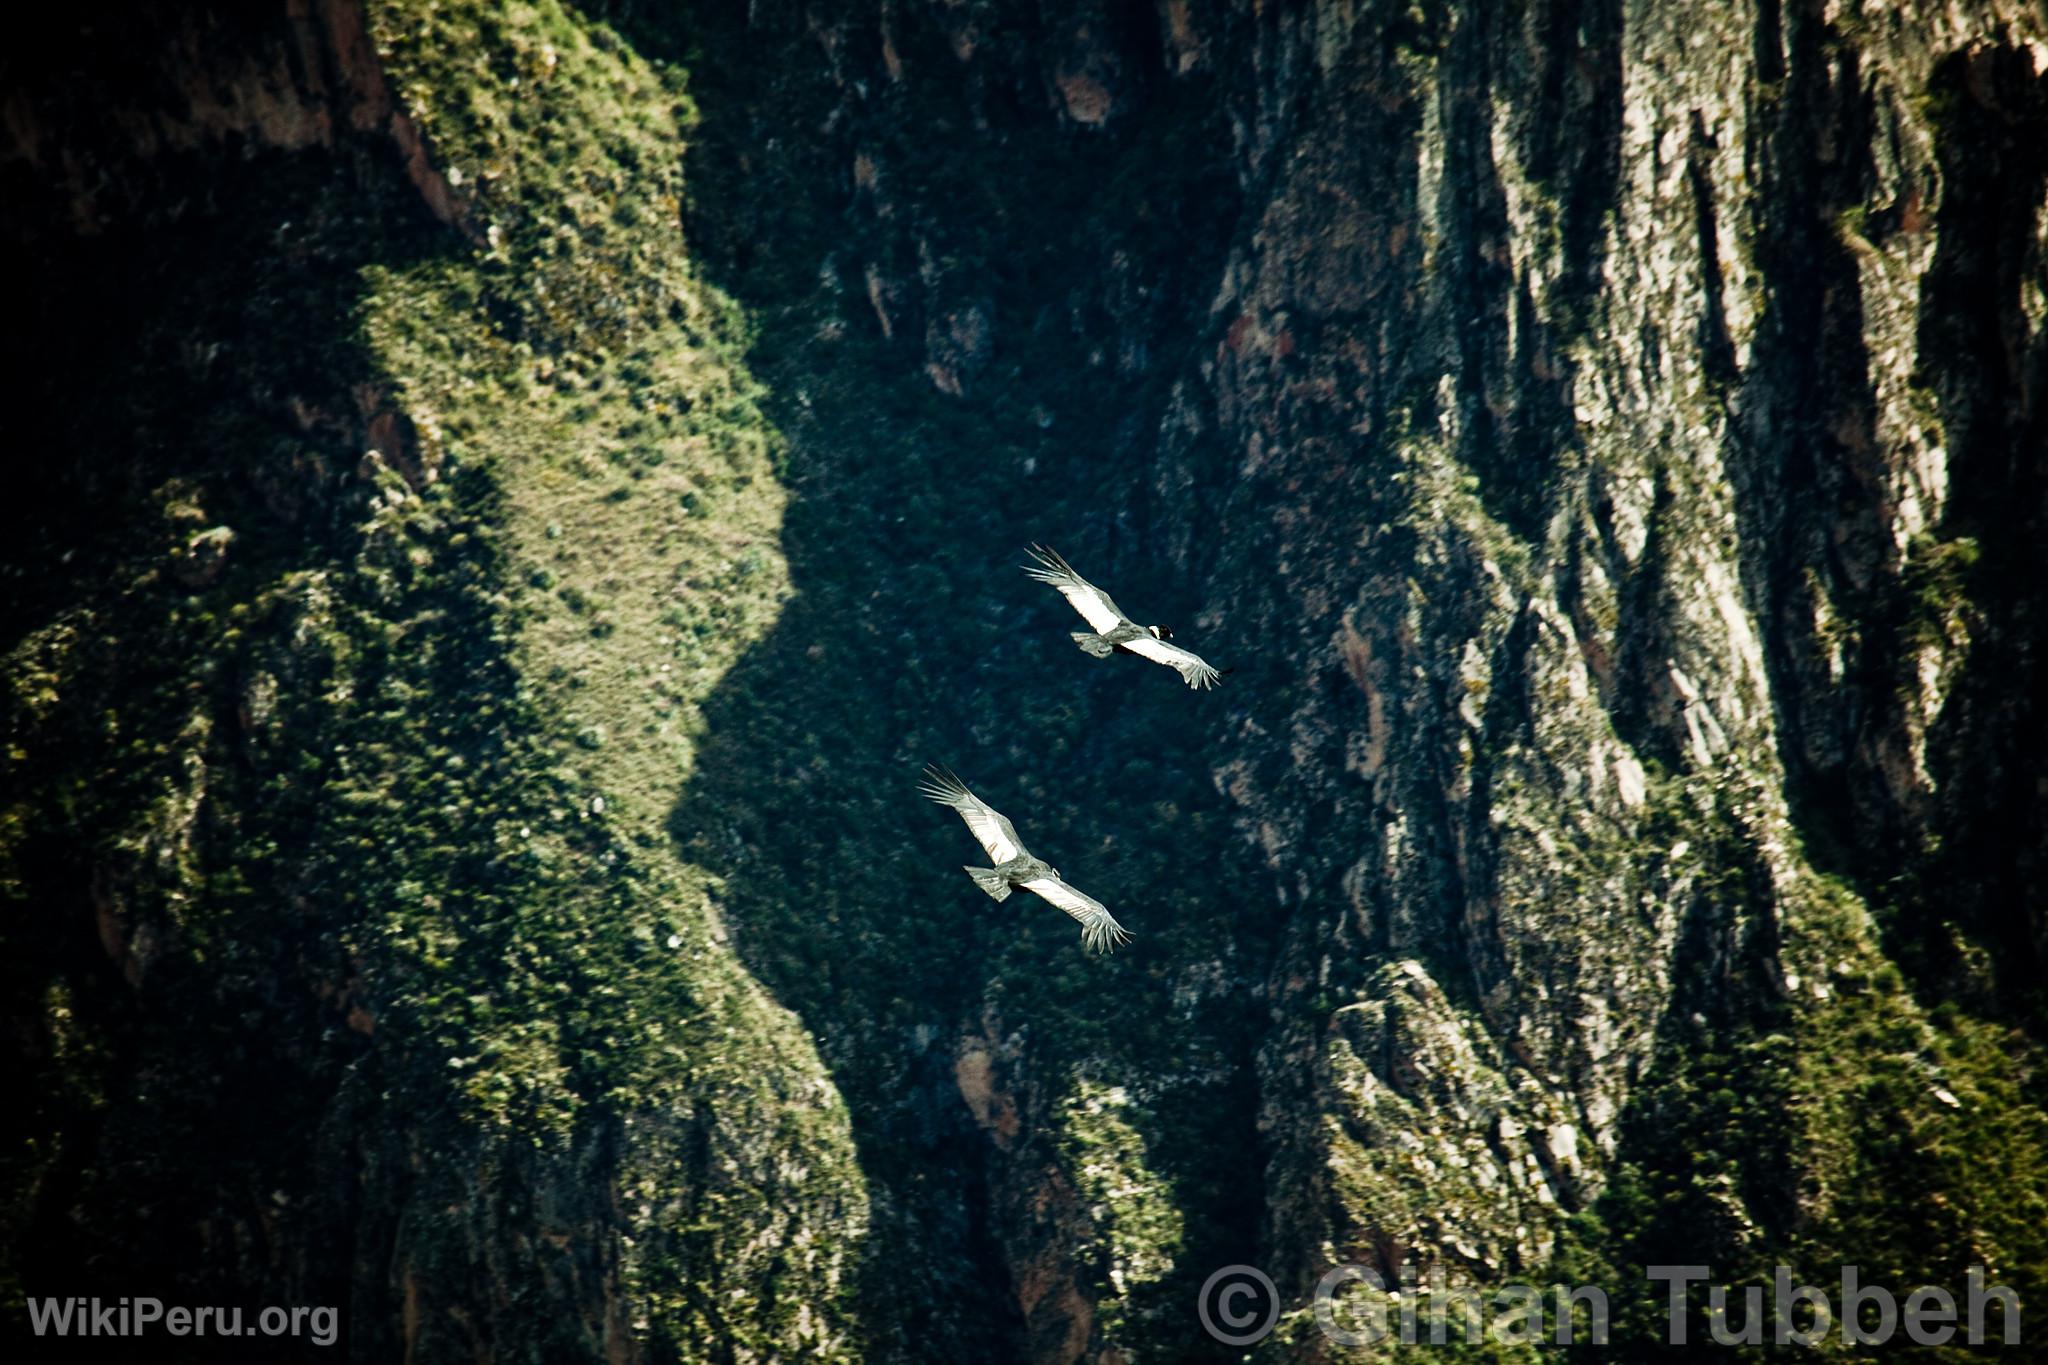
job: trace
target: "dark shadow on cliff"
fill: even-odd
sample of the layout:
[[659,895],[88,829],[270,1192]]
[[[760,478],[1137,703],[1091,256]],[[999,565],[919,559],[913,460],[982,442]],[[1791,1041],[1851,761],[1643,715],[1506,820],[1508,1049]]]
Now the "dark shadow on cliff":
[[[1928,1005],[1947,998],[2041,1026],[2040,968],[2048,940],[2039,887],[2048,820],[2033,778],[2044,741],[2033,644],[2040,632],[2041,381],[2048,354],[2021,317],[2021,280],[2042,268],[2030,236],[2044,186],[2042,84],[2016,49],[1993,48],[1940,63],[1927,90],[1888,96],[1922,102],[1935,131],[1934,166],[1877,169],[1890,111],[1820,14],[1808,7],[1759,12],[1759,71],[1775,83],[1770,122],[1754,135],[1759,159],[1755,260],[1769,288],[1746,371],[1717,366],[1729,412],[1744,590],[1760,629],[1792,814],[1815,866],[1849,880],[1879,915],[1889,951],[1908,968]],[[1909,417],[1928,448],[1945,448],[1950,497],[1940,519],[1902,552],[1892,539],[1896,495],[1868,342],[1860,257],[1933,233],[1935,256],[1922,281]],[[1936,643],[1961,662],[1924,744],[1932,791],[1918,790],[1910,753],[1923,650]]]
[[1956,940],[1951,924],[1984,948],[2003,1003],[2039,1037],[2048,1029],[2048,897],[2048,797],[2039,781],[2048,738],[2040,653],[2048,607],[2043,548],[2048,516],[2048,334],[2023,313],[2024,282],[2048,279],[2034,230],[2048,186],[2048,84],[2022,49],[2001,46],[1948,59],[1933,80],[1944,197],[1936,225],[1939,248],[1922,288],[1921,373],[1938,397],[1942,431],[1952,458],[1952,496],[1946,517],[1901,586],[1898,641],[1904,650],[1960,627],[1970,636],[1965,661],[1928,738],[1935,797],[1931,818],[1932,856],[1913,889],[1915,914],[1899,933],[1941,994],[1971,994],[1971,951]]
[[[355,1297],[354,1256],[388,1232],[387,1214],[360,1190],[392,1139],[347,1083],[376,1071],[366,1036],[338,1026],[332,991],[350,970],[335,942],[350,927],[342,906],[294,881],[290,862],[321,822],[317,781],[280,798],[245,729],[242,666],[278,622],[253,602],[290,574],[345,573],[366,494],[350,480],[363,449],[351,386],[370,377],[355,331],[362,268],[431,256],[439,234],[381,145],[289,153],[249,146],[157,149],[144,148],[89,185],[105,197],[84,206],[43,167],[6,162],[9,260],[0,282],[12,322],[0,358],[15,387],[15,444],[26,452],[0,516],[0,628],[11,662],[51,667],[34,716],[10,712],[8,913],[0,988],[13,1026],[7,1053],[18,1092],[6,1125],[8,1327],[24,1294],[161,1296],[166,1302],[343,1304],[342,1349],[374,1350],[388,1306]],[[86,88],[147,60],[149,23],[67,71],[86,44],[76,31],[52,35],[51,68]],[[126,146],[92,126],[72,130],[75,165]],[[180,554],[205,527],[233,528],[218,559]],[[484,665],[453,645],[440,684],[465,686]],[[158,1344],[164,1359],[217,1358],[197,1342]],[[169,828],[162,812],[183,800],[185,828]],[[58,643],[14,654],[36,632]],[[76,218],[106,213],[84,233]]]
[[[1021,1359],[1091,1323],[1060,1306],[1065,1280],[1193,1359],[1212,1351],[1187,1307],[1206,1269],[1249,1258],[1259,1212],[1251,1024],[1266,957],[1238,890],[1264,885],[1245,868],[1204,748],[1240,704],[1229,691],[1192,694],[1172,672],[1131,659],[1090,660],[1070,644],[1071,609],[1017,570],[1027,542],[1053,542],[1148,619],[1191,626],[1206,566],[1168,562],[1152,529],[1156,493],[1139,479],[1179,353],[1198,331],[1237,197],[1200,91],[1153,88],[1155,58],[1128,62],[1119,118],[1103,131],[1061,126],[1033,72],[1045,34],[1031,18],[986,46],[987,77],[967,78],[934,20],[900,19],[893,40],[913,80],[889,83],[876,26],[850,31],[833,59],[795,22],[700,16],[690,31],[628,10],[613,15],[632,42],[687,67],[702,120],[688,158],[690,249],[709,277],[760,320],[751,361],[787,440],[783,544],[795,596],[703,704],[704,734],[671,826],[686,855],[723,878],[717,896],[743,962],[805,1024],[849,1106],[876,1225],[854,1301],[881,1358]],[[1032,848],[1113,908],[1137,940],[1112,958],[1089,957],[1067,917],[1026,894],[993,904],[959,870],[980,855],[957,818],[917,794],[923,763],[946,762],[1013,818]],[[1083,1168],[1108,1158],[1138,1164],[1187,1218],[1172,1274],[1112,1298],[1100,1235],[1077,1264],[1071,1234],[1090,1220]],[[1082,1150],[1058,1112],[1109,1095],[1137,1136],[1116,1153]],[[1158,43],[1148,10],[1123,7],[1112,50]],[[957,1065],[964,1046],[992,1059],[987,1092]],[[1228,663],[1252,641],[1205,641]]]

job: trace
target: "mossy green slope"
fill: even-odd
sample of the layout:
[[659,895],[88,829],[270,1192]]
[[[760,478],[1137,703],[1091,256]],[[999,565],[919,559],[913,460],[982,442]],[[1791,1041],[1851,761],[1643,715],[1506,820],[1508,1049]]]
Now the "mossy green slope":
[[[10,1247],[51,1246],[190,1296],[190,1281],[340,1305],[357,1356],[650,1352],[657,1359],[843,1352],[843,1271],[866,1220],[843,1108],[800,1029],[737,965],[718,920],[715,879],[677,860],[661,823],[691,764],[697,702],[781,605],[776,444],[739,357],[740,315],[691,273],[677,237],[678,154],[691,113],[678,73],[657,71],[592,22],[555,5],[374,7],[368,29],[397,100],[460,204],[454,226],[429,221],[390,147],[371,137],[316,152],[182,157],[164,173],[210,208],[181,222],[153,218],[73,250],[69,283],[111,270],[104,293],[144,312],[136,332],[83,339],[39,420],[43,440],[79,450],[77,469],[53,473],[18,565],[41,553],[76,565],[23,604],[9,656],[9,983],[36,1022],[42,1107],[21,1121],[9,1158]],[[175,1247],[260,1227],[288,1253],[274,1264],[216,1255],[180,1272]],[[186,1193],[121,1215],[107,1208],[122,1179]],[[12,1262],[10,1296],[53,1291],[37,1274],[62,1255]],[[88,363],[119,395],[95,411],[72,389]]]

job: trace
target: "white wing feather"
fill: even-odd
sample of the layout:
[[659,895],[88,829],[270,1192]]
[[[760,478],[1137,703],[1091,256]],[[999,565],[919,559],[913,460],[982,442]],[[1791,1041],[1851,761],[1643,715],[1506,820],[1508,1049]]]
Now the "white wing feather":
[[1054,586],[1097,633],[1107,632],[1128,620],[1107,594],[1077,574],[1060,555],[1046,547],[1033,545],[1030,552],[1037,564],[1025,567],[1025,572],[1036,580]]
[[1176,669],[1190,688],[1203,689],[1213,687],[1220,678],[1220,672],[1196,654],[1171,643],[1147,636],[1124,642],[1124,648],[1144,658]]
[[1084,942],[1093,951],[1106,952],[1130,940],[1130,934],[1121,927],[1102,903],[1056,878],[1036,878],[1021,885],[1068,914],[1081,925]]
[[1009,820],[973,794],[955,775],[934,768],[927,770],[922,790],[929,799],[955,809],[992,861],[1001,864],[1019,856],[1023,850],[1014,828]]

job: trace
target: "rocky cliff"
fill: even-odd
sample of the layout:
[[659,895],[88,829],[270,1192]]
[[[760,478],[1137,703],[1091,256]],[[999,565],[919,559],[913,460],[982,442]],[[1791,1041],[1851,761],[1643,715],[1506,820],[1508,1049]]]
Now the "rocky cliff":
[[[4,125],[18,467],[7,513],[6,979],[20,1091],[5,1164],[8,1293],[338,1303],[352,1359],[1222,1359],[1193,1310],[1212,1269],[1263,1265],[1289,1301],[1265,1358],[1326,1358],[1306,1300],[1326,1268],[1609,1285],[1632,1359],[1658,1354],[1663,1302],[1641,1265],[1708,1262],[1722,1284],[1800,1273],[1958,1286],[1971,1265],[2048,1304],[2048,1124],[2039,1072],[2048,810],[2039,660],[2048,253],[2048,18],[2032,5],[1095,4],[437,5],[333,2],[42,20],[6,64]],[[1062,916],[967,885],[965,835],[911,785],[925,760],[949,761],[1139,936],[1113,959],[1084,958]],[[1199,695],[1162,670],[1075,653],[1065,605],[1013,569],[1039,539],[1235,673]]]

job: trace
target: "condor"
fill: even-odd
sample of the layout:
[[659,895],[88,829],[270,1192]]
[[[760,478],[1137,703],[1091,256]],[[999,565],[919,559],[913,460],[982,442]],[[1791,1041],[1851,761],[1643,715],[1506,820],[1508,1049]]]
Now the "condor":
[[1095,657],[1105,657],[1120,650],[1176,669],[1191,689],[1213,688],[1222,673],[1196,654],[1172,643],[1172,631],[1163,626],[1140,626],[1131,621],[1105,592],[1081,577],[1058,553],[1036,544],[1029,549],[1035,564],[1023,566],[1029,577],[1055,587],[1093,629],[1070,633],[1079,648]]
[[1031,892],[1067,913],[1081,925],[1083,943],[1094,952],[1108,952],[1131,938],[1104,905],[1062,881],[1060,871],[1029,853],[1022,845],[1010,821],[973,794],[952,772],[934,767],[926,767],[921,790],[930,800],[955,809],[996,866],[989,868],[969,866],[964,869],[979,888],[999,903],[1018,887]]

